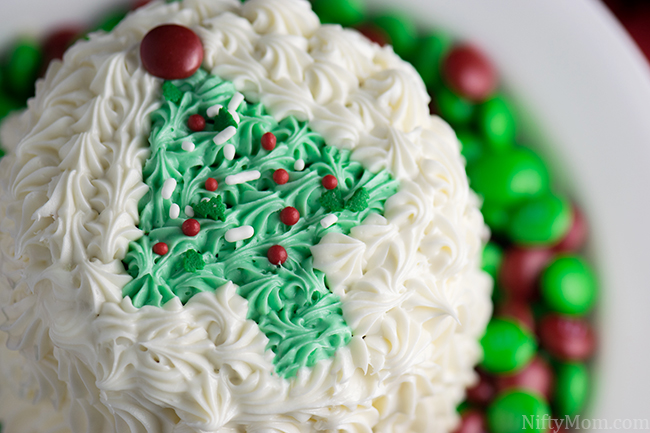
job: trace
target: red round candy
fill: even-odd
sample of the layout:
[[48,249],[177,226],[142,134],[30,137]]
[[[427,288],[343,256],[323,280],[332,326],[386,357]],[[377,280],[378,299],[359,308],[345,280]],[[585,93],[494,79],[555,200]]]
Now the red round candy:
[[578,252],[584,245],[588,236],[588,228],[586,220],[582,212],[575,206],[573,206],[573,217],[572,224],[567,234],[553,249],[558,252]]
[[287,183],[289,179],[289,175],[287,171],[283,169],[276,169],[273,175],[273,179],[277,184],[282,185]]
[[330,190],[335,189],[338,185],[338,181],[336,177],[332,175],[326,175],[322,180],[322,184],[325,189]]
[[192,131],[197,132],[203,131],[205,129],[206,123],[205,118],[199,114],[194,114],[189,117],[188,122],[188,126]]
[[275,148],[277,140],[274,134],[270,132],[267,132],[262,136],[261,141],[261,145],[264,149],[268,151],[272,151]]
[[218,183],[216,179],[212,178],[208,178],[205,183],[205,188],[209,191],[216,191],[218,187]]
[[381,46],[385,46],[390,42],[390,38],[386,32],[378,26],[373,24],[367,23],[357,26],[356,29],[359,32],[372,42],[376,43]]
[[300,219],[300,215],[299,211],[295,208],[290,206],[283,209],[280,214],[280,218],[283,223],[289,226],[295,225]]
[[452,49],[443,61],[442,70],[443,76],[450,88],[461,96],[473,101],[479,102],[484,100],[493,93],[496,88],[497,82],[497,78],[495,70],[490,62],[479,50],[472,46],[468,45],[458,45]]
[[553,356],[563,361],[583,361],[589,358],[593,354],[596,344],[594,331],[588,322],[582,318],[578,318],[556,314],[548,314],[540,320],[539,329],[539,335],[542,346]]
[[462,412],[461,416],[461,420],[460,424],[456,430],[454,430],[454,433],[487,433],[487,429],[485,417],[483,413],[475,409],[469,409]]
[[538,292],[538,281],[541,274],[553,255],[551,250],[540,248],[520,248],[514,247],[507,251],[504,255],[502,263],[498,275],[498,280],[501,286],[510,299],[522,300],[525,301],[534,298]]
[[190,218],[184,221],[182,225],[182,231],[185,235],[190,236],[196,236],[200,231],[200,223],[195,219]]
[[496,390],[491,377],[481,370],[477,370],[479,377],[479,381],[473,386],[466,390],[467,396],[467,401],[478,406],[487,406],[495,398]]
[[165,24],[153,29],[146,34],[141,43],[140,54],[143,65],[150,74],[166,80],[184,79],[193,75],[202,64],[204,52],[202,43],[198,36],[189,28],[174,24]]
[[288,256],[287,252],[284,247],[279,245],[271,246],[267,252],[267,257],[270,263],[277,265],[281,265],[287,260]]
[[152,249],[154,253],[162,256],[168,253],[169,249],[167,244],[163,242],[159,242],[154,245]]
[[551,398],[553,387],[553,372],[548,363],[539,357],[535,357],[523,370],[511,375],[500,375],[496,377],[495,382],[499,393],[511,388],[521,388],[534,391],[546,397],[547,401]]
[[74,26],[69,27],[63,27],[56,30],[48,35],[43,43],[43,54],[45,66],[53,59],[62,59],[64,53],[70,45],[74,42],[77,37],[83,33],[83,28]]
[[515,319],[530,330],[535,331],[535,324],[534,315],[531,306],[527,303],[515,300],[510,300],[504,302],[496,307],[496,312],[495,316],[500,317],[507,317]]

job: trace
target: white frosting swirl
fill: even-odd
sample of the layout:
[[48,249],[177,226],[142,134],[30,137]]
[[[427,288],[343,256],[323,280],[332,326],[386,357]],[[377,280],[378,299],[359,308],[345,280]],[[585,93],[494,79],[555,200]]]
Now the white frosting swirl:
[[[443,432],[455,426],[455,407],[473,376],[472,368],[481,355],[478,340],[490,315],[490,279],[478,269],[484,227],[475,196],[469,190],[454,133],[443,121],[428,114],[426,89],[412,67],[401,61],[390,48],[375,46],[356,32],[320,24],[305,0],[187,0],[168,4],[157,1],[131,14],[111,34],[96,34],[74,45],[37,86],[37,93],[23,116],[11,118],[0,133],[10,151],[0,164],[0,265],[1,337],[9,350],[0,350],[0,364],[9,383],[0,387],[0,414],[7,433],[88,432],[188,433],[193,432]],[[349,233],[327,235],[312,250],[315,266],[324,272],[333,291],[341,296],[346,321],[353,331],[352,341],[330,358],[286,381],[273,373],[273,353],[265,350],[268,340],[253,321],[247,320],[247,303],[232,284],[193,297],[184,307],[175,299],[161,307],[134,308],[129,299],[122,299],[121,288],[130,280],[121,263],[130,241],[138,238],[138,202],[148,188],[142,181],[142,165],[148,154],[149,114],[159,106],[160,81],[146,73],[139,60],[139,41],[152,27],[171,22],[191,27],[201,38],[205,47],[204,68],[232,82],[249,100],[262,102],[277,119],[293,114],[324,136],[330,145],[353,149],[353,156],[371,170],[388,169],[401,183],[400,191],[386,201],[385,216],[372,215]]]

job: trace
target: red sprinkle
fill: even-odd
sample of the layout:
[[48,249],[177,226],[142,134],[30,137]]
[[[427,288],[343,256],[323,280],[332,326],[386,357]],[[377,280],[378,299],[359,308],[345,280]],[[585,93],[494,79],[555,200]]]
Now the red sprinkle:
[[205,129],[206,123],[205,118],[199,114],[194,114],[189,117],[188,122],[188,126],[192,131],[197,132],[203,131]]
[[496,73],[491,63],[479,50],[472,46],[468,45],[460,45],[453,48],[444,60],[442,67],[442,72],[445,79],[451,88],[461,96],[476,102],[483,101],[494,92],[497,84],[497,78]]
[[143,38],[140,48],[140,54],[143,66],[151,74],[157,77],[169,80],[190,78],[202,64],[204,54],[202,42],[192,30],[186,27],[174,24],[164,24],[153,29]]
[[261,145],[264,149],[268,151],[272,151],[276,146],[277,141],[276,137],[273,133],[269,132],[267,132],[262,136],[261,141]]
[[158,242],[152,248],[154,253],[162,256],[168,253],[169,249],[167,244],[163,242]]
[[281,221],[285,224],[291,226],[295,225],[300,219],[300,215],[299,211],[295,208],[290,206],[284,208],[281,212],[280,217]]
[[267,253],[267,257],[270,263],[277,265],[281,265],[287,260],[288,256],[287,252],[285,248],[279,245],[274,245],[268,249]]
[[287,183],[289,179],[289,175],[287,171],[284,169],[276,169],[273,175],[273,179],[277,184],[282,185]]
[[209,191],[216,191],[218,187],[218,182],[216,179],[212,178],[208,178],[205,183],[205,188]]
[[323,177],[322,182],[323,187],[327,189],[327,190],[331,190],[336,188],[338,184],[338,181],[336,177],[332,175],[325,175],[327,176]]
[[589,323],[585,319],[559,315],[551,313],[542,318],[539,325],[539,335],[542,346],[553,356],[563,361],[583,361],[589,358],[593,353],[596,345],[594,332]]
[[185,235],[190,236],[196,236],[200,231],[200,223],[195,219],[191,218],[184,221],[182,225],[182,231]]

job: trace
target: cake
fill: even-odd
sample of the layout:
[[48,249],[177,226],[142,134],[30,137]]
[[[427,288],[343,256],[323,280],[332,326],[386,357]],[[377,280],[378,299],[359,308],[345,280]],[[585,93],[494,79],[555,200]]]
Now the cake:
[[[447,432],[457,424],[456,406],[475,377],[473,366],[481,359],[480,339],[491,313],[491,279],[480,268],[480,256],[487,234],[475,195],[469,188],[454,131],[442,120],[429,114],[427,90],[415,70],[388,47],[380,47],[354,31],[320,23],[307,1],[294,0],[187,0],[180,2],[154,2],[132,13],[110,33],[96,33],[70,47],[62,62],[53,62],[24,113],[8,118],[0,132],[7,154],[0,163],[1,349],[0,417],[6,433],[79,432]],[[172,51],[200,68],[177,77],[146,48],[144,41],[158,29],[170,29]],[[186,58],[195,38],[201,43],[199,57]]]

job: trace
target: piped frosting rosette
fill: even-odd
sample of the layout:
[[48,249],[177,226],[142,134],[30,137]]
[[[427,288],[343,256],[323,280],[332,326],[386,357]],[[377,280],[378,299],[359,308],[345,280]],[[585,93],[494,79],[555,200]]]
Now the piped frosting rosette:
[[[480,270],[481,245],[486,233],[476,197],[469,189],[455,133],[442,120],[429,114],[426,89],[414,69],[396,56],[390,47],[381,48],[353,31],[320,23],[305,0],[187,0],[173,3],[155,2],[132,13],[110,34],[97,33],[71,47],[62,61],[52,64],[25,113],[6,122],[1,132],[3,144],[10,151],[1,163],[0,221],[2,330],[1,368],[6,380],[1,389],[0,415],[7,432],[165,432],[445,432],[458,421],[455,409],[481,355],[479,340],[491,313],[489,277]],[[204,44],[203,72],[231,83],[249,104],[261,104],[277,122],[290,117],[303,123],[370,173],[386,171],[399,186],[382,204],[382,212],[370,212],[350,230],[330,230],[310,250],[314,269],[325,274],[328,289],[337,299],[350,336],[334,353],[288,375],[280,374],[267,332],[250,315],[251,304],[231,281],[183,300],[175,296],[160,305],[137,305],[123,291],[133,280],[123,262],[133,245],[147,233],[140,229],[141,201],[149,191],[142,170],[150,154],[151,115],[162,108],[162,80],[147,73],[139,57],[140,42],[150,30],[166,22],[191,28]]]

